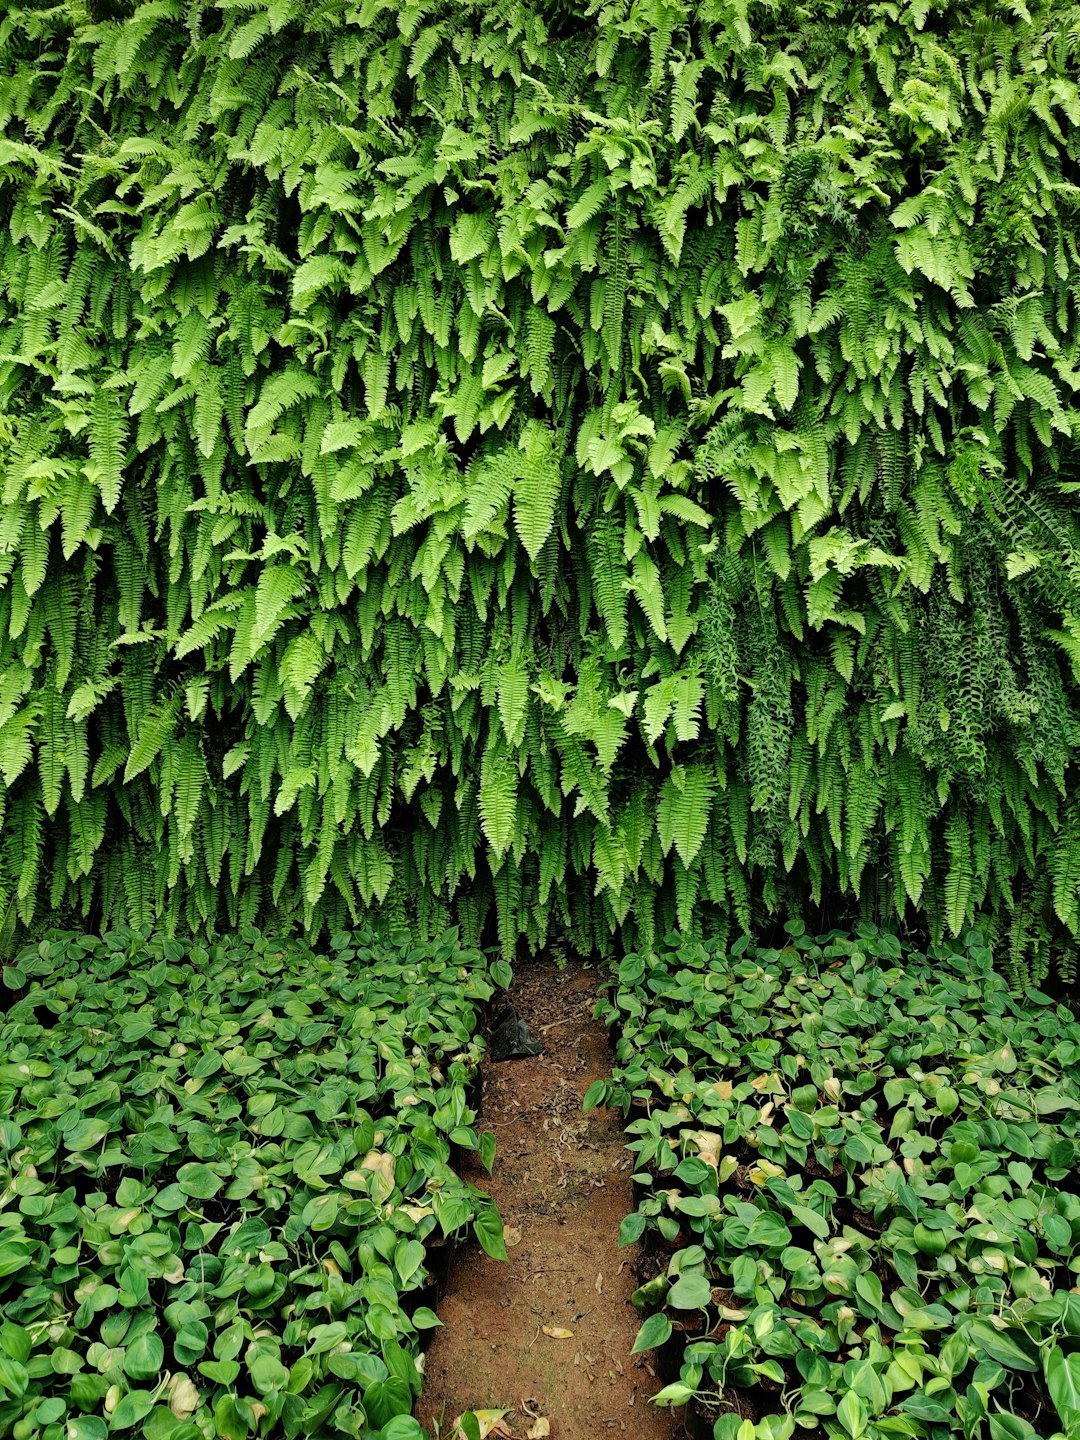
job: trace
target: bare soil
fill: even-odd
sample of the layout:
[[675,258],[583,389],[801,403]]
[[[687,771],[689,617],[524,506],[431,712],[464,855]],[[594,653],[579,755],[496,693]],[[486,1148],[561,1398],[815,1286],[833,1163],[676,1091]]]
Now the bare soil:
[[[635,1248],[618,1249],[619,1222],[634,1207],[620,1114],[580,1113],[588,1084],[610,1073],[610,1052],[605,1028],[593,1019],[598,973],[574,961],[564,970],[542,957],[519,966],[509,999],[546,1047],[544,1056],[482,1066],[482,1128],[493,1130],[499,1147],[492,1177],[467,1167],[470,1180],[493,1195],[505,1222],[509,1264],[490,1259],[475,1244],[462,1248],[453,1259],[438,1312],[445,1328],[437,1330],[425,1358],[426,1379],[416,1415],[435,1435],[452,1435],[454,1419],[465,1410],[506,1409],[503,1433],[524,1440],[530,1430],[557,1440],[582,1440],[609,1434],[625,1440],[670,1440],[679,1432],[671,1413],[648,1402],[660,1385],[649,1354],[630,1356],[640,1320],[629,1299],[637,1284]],[[545,1333],[544,1329],[571,1332],[567,1339]]]

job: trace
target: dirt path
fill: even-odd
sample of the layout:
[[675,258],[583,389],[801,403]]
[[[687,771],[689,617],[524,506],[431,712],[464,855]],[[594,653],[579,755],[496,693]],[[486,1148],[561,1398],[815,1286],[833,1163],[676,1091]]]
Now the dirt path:
[[[466,1409],[507,1409],[504,1423],[516,1440],[524,1440],[530,1431],[557,1440],[584,1440],[607,1434],[627,1440],[672,1440],[672,1414],[647,1403],[659,1385],[647,1355],[630,1356],[639,1321],[629,1298],[636,1284],[633,1251],[617,1248],[618,1225],[632,1207],[629,1166],[618,1115],[580,1114],[587,1085],[609,1072],[610,1054],[604,1029],[593,1019],[597,974],[574,963],[561,973],[551,960],[535,960],[518,968],[511,994],[512,1003],[547,1048],[543,1057],[484,1065],[482,1126],[495,1132],[499,1148],[492,1178],[477,1172],[470,1177],[494,1197],[506,1224],[509,1264],[492,1261],[475,1246],[458,1252],[438,1311],[445,1327],[437,1331],[427,1355],[425,1388],[417,1413],[434,1434],[451,1435],[453,1419]],[[570,1338],[554,1338],[543,1327],[573,1332]]]

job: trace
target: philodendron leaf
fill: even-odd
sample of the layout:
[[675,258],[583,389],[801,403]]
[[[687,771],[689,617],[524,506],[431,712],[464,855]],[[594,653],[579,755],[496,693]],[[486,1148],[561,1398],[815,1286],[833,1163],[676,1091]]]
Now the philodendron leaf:
[[289,1370],[276,1355],[265,1351],[259,1351],[248,1357],[247,1363],[253,1386],[261,1394],[265,1394],[269,1391],[283,1389],[288,1382]]
[[394,1256],[394,1264],[399,1278],[403,1285],[408,1285],[422,1268],[425,1255],[424,1246],[417,1240],[402,1240],[397,1245]]
[[831,1231],[828,1221],[807,1206],[799,1204],[793,1204],[790,1208],[794,1218],[813,1233],[818,1239],[826,1239]]
[[1067,1355],[1056,1345],[1044,1357],[1045,1376],[1050,1395],[1061,1419],[1067,1425],[1075,1423],[1080,1424],[1080,1353],[1076,1352]]
[[15,1397],[20,1397],[26,1392],[29,1381],[28,1373],[26,1367],[6,1354],[0,1352],[0,1392],[5,1392]]
[[65,1432],[67,1440],[107,1440],[108,1428],[105,1422],[101,1417],[94,1415],[79,1415],[71,1418],[67,1423]]
[[482,1163],[489,1176],[492,1172],[497,1150],[497,1140],[493,1132],[485,1131],[479,1135],[479,1151]]
[[111,1416],[110,1429],[115,1432],[130,1429],[139,1424],[153,1407],[155,1398],[153,1391],[141,1390],[132,1390],[121,1398]]
[[837,1417],[847,1433],[856,1440],[865,1434],[868,1417],[865,1401],[853,1390],[848,1390],[837,1405]]
[[1049,1247],[1060,1254],[1065,1254],[1070,1250],[1072,1242],[1072,1227],[1068,1220],[1056,1213],[1042,1216],[1042,1225]]
[[504,1238],[502,1219],[493,1205],[487,1205],[480,1209],[474,1220],[474,1229],[476,1236],[485,1252],[493,1258],[506,1261],[508,1258]]
[[1009,1369],[1032,1373],[1040,1368],[1034,1349],[1027,1337],[1020,1334],[999,1330],[988,1319],[978,1318],[971,1323],[969,1333],[974,1344],[992,1359]]
[[635,1340],[631,1353],[638,1353],[656,1348],[665,1343],[672,1333],[672,1323],[665,1313],[658,1312],[647,1319],[641,1327]]
[[368,1414],[369,1421],[376,1425],[383,1426],[396,1416],[409,1414],[412,1398],[409,1384],[395,1375],[383,1380],[377,1380],[364,1390],[364,1407]]
[[69,1150],[83,1152],[95,1149],[109,1133],[109,1126],[105,1121],[95,1118],[84,1118],[65,1132],[65,1142]]
[[1011,1414],[989,1415],[989,1440],[1030,1440],[1038,1434],[1028,1421]]
[[627,1246],[636,1242],[644,1232],[647,1222],[645,1216],[639,1212],[633,1212],[622,1220],[620,1227],[618,1241],[620,1247]]
[[697,1273],[681,1274],[668,1292],[666,1303],[673,1308],[686,1310],[701,1309],[709,1305],[712,1299],[712,1288],[707,1276]]
[[955,1112],[959,1103],[959,1098],[956,1090],[950,1086],[942,1086],[935,1092],[934,1099],[936,1107],[942,1115],[949,1116]]
[[214,1405],[214,1427],[219,1440],[245,1440],[253,1427],[252,1423],[253,1419],[251,1408],[245,1400],[230,1394],[222,1394]]
[[233,1383],[241,1371],[240,1362],[233,1360],[226,1361],[217,1360],[201,1362],[198,1367],[200,1373],[216,1383],[227,1387]]
[[427,1433],[416,1419],[407,1415],[399,1415],[392,1418],[382,1429],[379,1433],[379,1440],[428,1440]]
[[0,1350],[19,1363],[25,1363],[30,1357],[33,1347],[33,1341],[30,1331],[23,1327],[8,1321],[0,1325]]
[[223,1186],[224,1180],[205,1163],[193,1162],[181,1166],[177,1173],[177,1183],[184,1194],[191,1197],[204,1200],[213,1198]]
[[164,1346],[160,1337],[155,1333],[151,1332],[140,1337],[127,1347],[124,1358],[124,1369],[126,1374],[135,1380],[142,1381],[151,1379],[161,1371],[164,1359]]
[[690,1401],[697,1392],[694,1388],[681,1381],[677,1381],[669,1384],[656,1393],[652,1402],[658,1406],[673,1406],[684,1405]]

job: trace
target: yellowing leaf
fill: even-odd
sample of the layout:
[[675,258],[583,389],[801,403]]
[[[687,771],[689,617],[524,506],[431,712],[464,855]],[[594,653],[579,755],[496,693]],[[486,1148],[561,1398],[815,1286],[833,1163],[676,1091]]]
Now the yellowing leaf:
[[168,1388],[169,1407],[174,1416],[182,1422],[187,1420],[199,1406],[200,1394],[193,1382],[186,1374],[180,1373],[174,1376]]
[[[467,1413],[473,1416],[478,1424],[481,1440],[488,1440],[488,1437],[496,1437],[496,1440],[512,1440],[512,1433],[502,1418],[508,1413],[504,1410],[475,1410]],[[467,1440],[466,1433],[462,1427],[463,1416],[458,1416],[454,1423],[452,1440]]]
[[388,1199],[395,1188],[394,1167],[394,1156],[371,1149],[361,1163],[361,1170],[371,1175],[370,1194],[377,1203],[381,1203]]
[[697,1149],[698,1158],[715,1170],[719,1167],[721,1148],[723,1142],[720,1134],[708,1131],[700,1131],[691,1134],[690,1138]]
[[400,1211],[409,1217],[415,1223],[419,1223],[420,1220],[433,1213],[432,1208],[426,1205],[405,1205],[399,1207]]
[[366,1171],[375,1171],[381,1173],[392,1183],[394,1179],[394,1157],[388,1154],[372,1150],[365,1155],[360,1168]]
[[782,1178],[786,1174],[781,1167],[767,1160],[761,1159],[748,1171],[748,1178],[755,1185],[764,1185],[769,1178]]

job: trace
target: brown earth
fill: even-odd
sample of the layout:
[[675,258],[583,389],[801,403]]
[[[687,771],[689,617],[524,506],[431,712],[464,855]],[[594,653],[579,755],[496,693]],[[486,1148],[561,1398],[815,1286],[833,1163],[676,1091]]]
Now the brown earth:
[[[582,1440],[609,1435],[625,1440],[671,1440],[678,1432],[671,1413],[648,1403],[660,1384],[648,1355],[630,1356],[640,1319],[629,1301],[636,1284],[634,1248],[618,1249],[619,1222],[634,1207],[620,1114],[580,1113],[588,1084],[610,1073],[610,1053],[605,1028],[592,1018],[599,976],[577,962],[562,970],[541,957],[518,967],[510,999],[546,1048],[543,1057],[483,1064],[482,1128],[493,1130],[499,1146],[492,1176],[466,1168],[470,1179],[493,1196],[505,1221],[509,1263],[492,1260],[474,1245],[461,1249],[453,1261],[438,1312],[445,1328],[437,1330],[425,1358],[426,1379],[416,1415],[437,1436],[451,1437],[454,1419],[464,1410],[506,1409],[503,1433],[522,1440],[531,1432],[560,1440]],[[551,1337],[544,1329],[571,1332],[568,1338]]]

